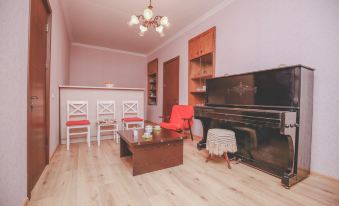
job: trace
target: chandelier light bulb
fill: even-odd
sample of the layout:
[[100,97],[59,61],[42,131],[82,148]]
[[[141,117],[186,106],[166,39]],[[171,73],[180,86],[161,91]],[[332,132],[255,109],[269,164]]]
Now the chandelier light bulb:
[[164,26],[169,26],[169,22],[168,17],[164,16],[163,16],[160,21],[160,24]]
[[138,24],[139,24],[139,20],[137,16],[136,15],[132,15],[130,20],[129,25],[132,26]]
[[140,27],[140,32],[144,33],[145,32],[148,30],[147,27],[146,27],[142,25],[140,25],[139,29]]
[[163,30],[165,28],[161,25],[157,27],[156,26],[156,31],[161,34],[162,32],[163,34]]
[[153,16],[153,11],[149,8],[148,8],[144,10],[143,15],[146,20],[150,20]]

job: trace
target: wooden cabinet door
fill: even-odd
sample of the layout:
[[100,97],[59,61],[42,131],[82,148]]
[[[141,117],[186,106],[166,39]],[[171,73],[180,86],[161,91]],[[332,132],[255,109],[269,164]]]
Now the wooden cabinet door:
[[204,54],[212,53],[214,50],[215,34],[214,30],[211,30],[205,33],[200,36],[199,46],[200,46],[199,52],[199,56],[206,55]]
[[195,38],[190,40],[189,43],[189,59],[191,60],[198,57],[199,55],[199,48],[200,50],[199,41],[199,37],[197,37]]
[[209,30],[193,38],[189,41],[189,59],[191,60],[197,58],[206,54],[214,52],[215,48],[215,31],[216,31],[215,27],[214,27]]
[[193,50],[194,45],[194,41],[192,40],[190,40],[189,43],[188,48],[189,46],[189,58],[190,60],[193,59],[194,49]]
[[148,63],[148,75],[157,73],[158,69],[158,59],[154,59],[154,60]]

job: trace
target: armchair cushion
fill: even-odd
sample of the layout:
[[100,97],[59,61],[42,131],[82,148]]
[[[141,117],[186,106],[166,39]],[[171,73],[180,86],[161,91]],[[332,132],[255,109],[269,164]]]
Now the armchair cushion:
[[182,128],[180,124],[172,123],[162,122],[160,125],[161,129],[162,128],[178,131],[183,129]]

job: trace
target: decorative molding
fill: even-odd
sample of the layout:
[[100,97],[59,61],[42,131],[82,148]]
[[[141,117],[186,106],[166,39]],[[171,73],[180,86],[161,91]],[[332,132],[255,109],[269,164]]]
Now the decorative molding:
[[[131,55],[139,56],[143,57],[147,57],[153,54],[154,53],[167,45],[185,34],[191,30],[195,27],[202,23],[207,19],[215,14],[232,3],[235,0],[224,0],[224,1],[208,11],[203,15],[199,18],[179,31],[173,36],[148,53],[139,53],[122,50],[115,49],[86,44],[76,42],[72,42],[72,45],[76,46],[80,46],[90,48],[114,52]],[[62,7],[62,11],[70,40],[71,41],[73,40],[73,36],[71,27],[69,19],[67,15],[63,10],[65,7],[62,2],[61,0],[60,3]]]
[[93,45],[86,44],[74,42],[73,41],[72,46],[77,46],[82,47],[95,49],[99,50],[106,51],[114,52],[124,54],[138,56],[143,57],[147,57],[146,54],[132,52],[123,50],[119,50],[110,48],[97,46]]
[[131,88],[115,87],[108,87],[92,86],[80,86],[64,85],[59,85],[59,89],[64,89],[62,88],[69,89],[94,89],[111,90],[126,90],[141,91],[145,91],[145,88]]
[[202,23],[207,19],[215,14],[224,8],[231,4],[234,0],[224,0],[223,2],[219,4],[215,7],[210,10],[190,24],[179,31],[173,36],[164,42],[146,55],[147,57],[151,55],[165,46],[182,36],[191,30],[195,27]]

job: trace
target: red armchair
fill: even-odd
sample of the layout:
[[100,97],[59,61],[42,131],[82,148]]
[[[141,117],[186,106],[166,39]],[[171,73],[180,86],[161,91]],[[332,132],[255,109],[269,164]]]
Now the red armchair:
[[[193,119],[194,111],[193,106],[187,105],[173,105],[172,110],[169,122],[163,122],[160,124],[161,128],[164,128],[177,131],[177,132],[181,132],[187,129],[189,129],[192,141],[193,141],[193,137],[191,129],[191,127],[193,124]],[[161,116],[161,118],[165,118],[167,117]]]

